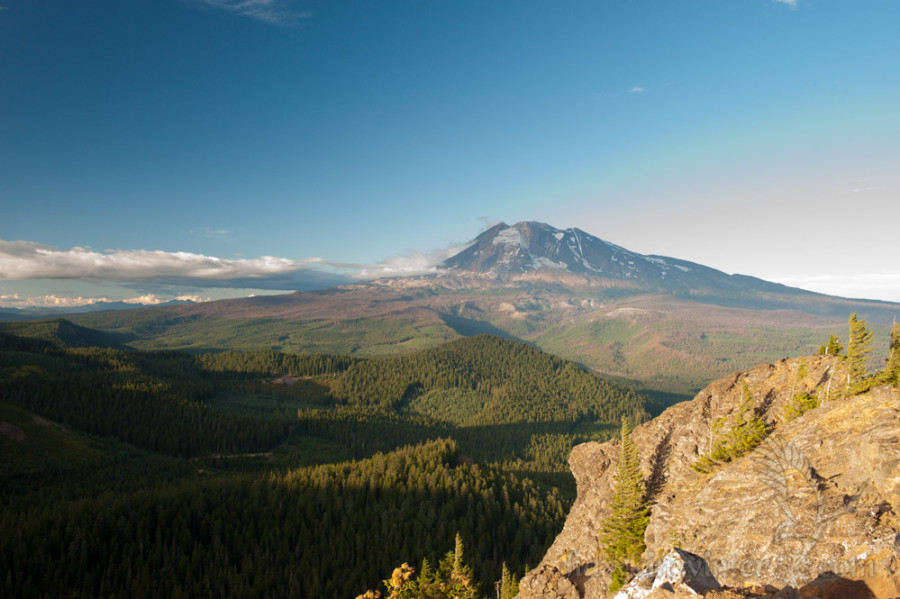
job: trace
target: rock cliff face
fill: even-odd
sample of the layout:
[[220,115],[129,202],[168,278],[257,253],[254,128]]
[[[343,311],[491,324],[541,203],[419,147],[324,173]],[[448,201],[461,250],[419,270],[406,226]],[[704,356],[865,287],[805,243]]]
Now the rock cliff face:
[[[841,361],[829,356],[813,356],[760,366],[713,383],[688,402],[671,407],[659,417],[635,429],[632,436],[638,448],[652,506],[651,520],[645,534],[646,549],[641,562],[651,570],[671,549],[678,548],[705,558],[717,582],[730,587],[773,585],[778,588],[801,587],[824,575],[862,585],[864,597],[900,597],[900,390],[881,386],[859,396],[843,397],[845,375]],[[569,461],[578,485],[578,497],[561,532],[540,565],[522,580],[520,598],[598,598],[607,596],[610,568],[601,557],[598,540],[602,520],[607,516],[618,455],[618,441],[586,444],[574,448]],[[716,421],[728,423],[740,404],[745,382],[757,410],[773,433],[753,451],[704,475],[690,468],[713,444]],[[831,400],[788,423],[783,408],[799,392],[830,394]]]

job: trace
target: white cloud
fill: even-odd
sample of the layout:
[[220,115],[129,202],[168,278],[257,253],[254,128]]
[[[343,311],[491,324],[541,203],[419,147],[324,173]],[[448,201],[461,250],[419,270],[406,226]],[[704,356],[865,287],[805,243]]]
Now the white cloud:
[[223,229],[214,229],[210,227],[201,227],[201,228],[189,231],[193,235],[197,235],[209,238],[222,237],[226,237],[233,233],[229,230]]
[[425,252],[410,250],[405,254],[392,257],[373,265],[357,265],[358,269],[354,276],[361,279],[369,279],[383,277],[405,277],[437,273],[442,262],[466,248],[469,244],[462,245],[452,245],[442,249]]
[[[296,260],[270,256],[255,258],[223,258],[188,252],[168,252],[156,250],[115,250],[99,251],[77,246],[67,250],[29,241],[0,241],[0,280],[76,280],[91,283],[119,283],[133,288],[157,285],[203,288],[218,287],[270,290],[311,290],[334,286],[350,282],[385,277],[408,277],[438,272],[440,263],[467,246],[454,245],[428,252],[410,251],[374,264],[345,263],[328,261],[318,257]],[[105,300],[105,298],[80,298],[86,303]],[[153,303],[140,298],[139,303]],[[149,289],[141,293],[150,294]]]
[[174,298],[161,297],[155,294],[145,294],[137,297],[121,300],[123,303],[147,305],[154,305],[163,303],[174,300],[179,301],[189,301],[199,303],[210,301],[210,297],[203,297],[195,294],[187,295],[180,295]]
[[638,86],[634,86],[628,90],[630,94],[631,93],[642,93],[646,91],[646,89],[642,87]]
[[198,303],[210,301],[210,298],[197,295],[181,295],[174,298],[162,297],[152,294],[147,294],[131,298],[118,300],[110,297],[103,297],[63,296],[51,294],[37,295],[25,295],[17,294],[0,294],[0,306],[4,307],[25,308],[70,308],[88,306],[100,303],[122,303],[140,305],[157,305],[174,300],[187,301]]
[[42,279],[131,282],[148,281],[161,283],[198,284],[209,286],[252,287],[268,288],[275,283],[278,289],[301,289],[339,284],[345,279],[335,273],[312,269],[311,265],[326,264],[321,258],[297,260],[267,256],[251,259],[228,259],[187,252],[173,252],[138,250],[113,250],[102,252],[80,247],[63,250],[34,242],[0,240],[0,279],[13,280]]
[[856,299],[871,299],[895,302],[900,302],[900,270],[882,270],[877,272],[827,275],[819,275],[784,277],[771,277],[772,281],[795,287],[827,294]]
[[779,3],[786,4],[792,7],[792,8],[796,8],[798,4],[798,0],[773,0],[774,2]]
[[89,305],[101,302],[115,301],[108,298],[102,297],[67,297],[52,295],[26,296],[19,294],[6,294],[0,296],[0,306],[21,308],[28,307],[52,307],[63,308]]
[[273,25],[286,26],[292,25],[303,19],[311,17],[311,13],[294,11],[286,5],[285,0],[182,0],[182,2],[218,9],[255,19],[262,22]]

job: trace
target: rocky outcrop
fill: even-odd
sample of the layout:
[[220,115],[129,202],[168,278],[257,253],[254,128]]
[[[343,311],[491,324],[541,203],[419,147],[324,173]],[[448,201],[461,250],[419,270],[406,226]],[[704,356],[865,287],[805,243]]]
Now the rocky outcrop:
[[[639,450],[653,512],[645,536],[647,548],[641,561],[650,569],[656,568],[674,547],[705,558],[715,579],[731,588],[753,585],[798,589],[824,575],[864,585],[872,597],[900,597],[900,389],[880,387],[860,396],[842,398],[844,375],[841,362],[830,356],[811,356],[757,367],[712,383],[691,401],[671,407],[659,417],[635,429],[632,436]],[[601,444],[587,443],[574,448],[569,463],[578,485],[578,497],[562,530],[539,567],[521,580],[521,598],[598,598],[607,596],[610,568],[600,557],[598,537],[601,522],[607,514],[618,453],[617,440]],[[756,410],[773,433],[751,453],[715,469],[711,474],[696,473],[691,467],[728,426],[741,401],[743,383],[749,388]],[[800,391],[833,398],[789,423],[784,416],[784,406]],[[723,430],[714,430],[716,421],[726,424]]]
[[707,563],[703,558],[674,547],[666,556],[658,568],[641,571],[623,588],[615,594],[614,599],[645,599],[655,594],[659,595],[664,592],[675,593],[696,597],[720,588],[721,586],[711,573]]

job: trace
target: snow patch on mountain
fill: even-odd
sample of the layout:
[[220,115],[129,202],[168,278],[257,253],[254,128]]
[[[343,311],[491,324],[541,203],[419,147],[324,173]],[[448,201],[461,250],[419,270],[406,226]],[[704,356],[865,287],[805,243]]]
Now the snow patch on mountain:
[[530,257],[533,265],[537,268],[549,268],[560,269],[568,271],[568,267],[565,263],[559,262],[555,262],[545,257],[538,257],[531,255]]
[[520,231],[516,228],[511,227],[498,232],[492,241],[492,245],[515,245],[521,247],[525,247],[525,241]]

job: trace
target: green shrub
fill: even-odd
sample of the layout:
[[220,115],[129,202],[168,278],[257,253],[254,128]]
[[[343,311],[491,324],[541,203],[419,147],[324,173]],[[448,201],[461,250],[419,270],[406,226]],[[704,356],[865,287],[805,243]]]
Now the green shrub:
[[[742,456],[752,450],[768,436],[768,430],[762,419],[753,409],[753,399],[749,388],[746,383],[742,381],[742,401],[731,420],[731,427],[727,432],[719,434],[714,441],[710,452],[702,456],[691,466],[696,472],[709,473],[719,464],[732,461]],[[713,430],[717,432],[723,428],[728,419],[724,417],[713,423]]]
[[783,409],[783,414],[786,422],[790,422],[809,410],[818,407],[819,403],[817,396],[802,392],[795,395],[790,403],[785,405]]

